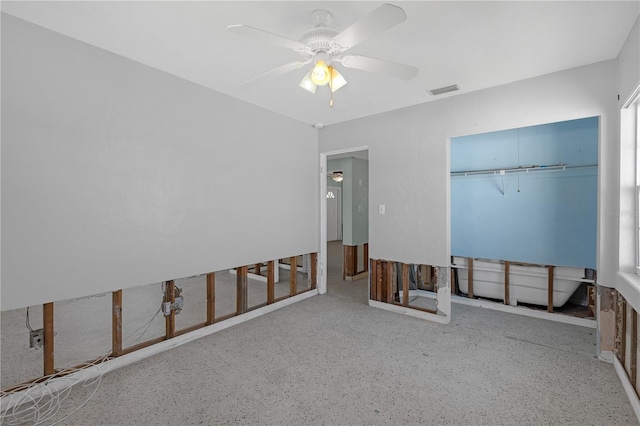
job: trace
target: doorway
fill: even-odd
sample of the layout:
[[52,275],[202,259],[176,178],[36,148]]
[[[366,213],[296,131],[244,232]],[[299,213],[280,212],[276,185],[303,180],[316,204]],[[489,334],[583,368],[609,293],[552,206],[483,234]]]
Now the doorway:
[[[354,245],[368,243],[369,220],[368,153],[368,146],[324,153],[320,153],[320,192],[321,196],[320,211],[320,250],[318,256],[318,292],[324,295],[327,291],[327,283],[329,276],[328,261],[332,261],[332,271],[343,270],[344,255],[342,257],[343,244]],[[343,172],[343,180],[337,181],[330,176],[335,169]],[[333,273],[330,279],[342,281],[341,277]],[[359,263],[369,263],[366,259]]]

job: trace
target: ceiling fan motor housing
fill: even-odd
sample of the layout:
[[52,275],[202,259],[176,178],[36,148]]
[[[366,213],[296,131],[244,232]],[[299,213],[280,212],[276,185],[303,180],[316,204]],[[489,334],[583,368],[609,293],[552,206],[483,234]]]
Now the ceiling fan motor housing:
[[315,55],[315,54],[323,52],[329,54],[338,53],[336,44],[331,41],[338,33],[338,31],[325,27],[316,27],[306,32],[303,36],[300,41],[305,44],[311,54]]

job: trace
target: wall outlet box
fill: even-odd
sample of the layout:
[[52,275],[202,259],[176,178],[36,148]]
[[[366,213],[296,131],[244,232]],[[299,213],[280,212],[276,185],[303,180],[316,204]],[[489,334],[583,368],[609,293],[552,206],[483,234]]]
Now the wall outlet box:
[[30,348],[35,348],[37,349],[42,347],[44,343],[44,330],[42,329],[36,329],[38,330],[34,330],[30,331]]

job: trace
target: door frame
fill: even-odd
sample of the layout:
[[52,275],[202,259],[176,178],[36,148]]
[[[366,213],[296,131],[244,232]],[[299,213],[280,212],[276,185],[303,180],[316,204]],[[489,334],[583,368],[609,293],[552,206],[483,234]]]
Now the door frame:
[[[327,290],[327,226],[327,203],[326,199],[327,183],[327,157],[334,155],[342,154],[361,151],[369,151],[369,145],[320,153],[320,189],[319,193],[320,197],[320,212],[319,216],[320,220],[319,233],[320,248],[318,258],[318,267],[317,288],[319,294],[326,294]],[[371,190],[369,186],[369,192]]]

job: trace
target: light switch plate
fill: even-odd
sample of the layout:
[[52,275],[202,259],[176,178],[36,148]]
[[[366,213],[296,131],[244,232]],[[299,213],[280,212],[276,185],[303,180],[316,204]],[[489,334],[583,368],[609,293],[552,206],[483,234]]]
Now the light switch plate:
[[379,213],[380,215],[384,215],[385,213],[385,205],[381,204],[379,206]]

